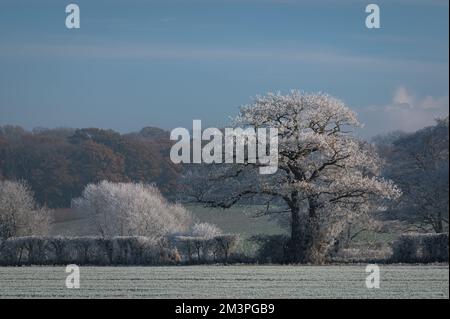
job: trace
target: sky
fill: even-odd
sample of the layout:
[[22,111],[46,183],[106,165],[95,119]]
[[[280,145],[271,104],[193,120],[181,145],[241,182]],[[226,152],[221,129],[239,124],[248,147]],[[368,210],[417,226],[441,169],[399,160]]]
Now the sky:
[[[270,92],[289,92],[292,88],[310,92],[325,92],[342,100],[357,113],[365,126],[357,134],[368,137],[394,130],[413,131],[432,124],[435,118],[448,115],[449,83],[448,0],[408,0],[372,1],[380,6],[381,29],[367,29],[365,8],[371,1],[339,0],[190,0],[121,1],[117,0],[42,0],[38,1],[0,0],[0,125],[13,124],[29,129],[36,127],[92,127],[109,128],[122,132],[136,131],[145,126],[155,126],[170,130],[176,127],[192,128],[192,119],[201,119],[204,126],[224,127],[238,112],[239,106],[251,103],[252,97]],[[81,29],[67,29],[65,7],[71,2],[79,5],[81,13]]]

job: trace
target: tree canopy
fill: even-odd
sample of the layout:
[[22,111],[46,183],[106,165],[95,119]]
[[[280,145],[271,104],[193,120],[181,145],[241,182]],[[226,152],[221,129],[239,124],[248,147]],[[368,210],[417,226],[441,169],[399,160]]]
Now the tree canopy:
[[38,202],[52,207],[68,207],[72,198],[80,196],[82,190],[87,184],[107,180],[114,182],[139,182],[155,184],[166,195],[176,190],[176,183],[179,173],[179,168],[171,162],[168,155],[170,146],[169,134],[157,129],[147,128],[138,133],[132,134],[120,134],[114,131],[94,128],[82,129],[36,129],[31,132],[26,131],[19,127],[13,126],[2,126],[0,130],[0,179],[15,180],[25,180],[34,192]]

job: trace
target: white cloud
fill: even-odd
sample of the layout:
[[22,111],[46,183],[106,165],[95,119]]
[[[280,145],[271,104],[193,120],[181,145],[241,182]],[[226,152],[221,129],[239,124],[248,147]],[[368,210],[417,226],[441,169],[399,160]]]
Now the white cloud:
[[449,112],[449,95],[438,97],[428,95],[421,98],[404,87],[400,85],[394,92],[392,100],[389,104],[380,106],[371,106],[363,109],[360,113],[360,118],[365,124],[364,135],[369,136],[396,130],[400,130],[408,132],[412,132],[435,123],[435,119],[448,116]]
[[393,99],[394,105],[399,105],[408,104],[411,108],[411,106],[414,102],[414,99],[410,93],[408,92],[406,88],[402,86],[403,87],[400,87],[395,91]]

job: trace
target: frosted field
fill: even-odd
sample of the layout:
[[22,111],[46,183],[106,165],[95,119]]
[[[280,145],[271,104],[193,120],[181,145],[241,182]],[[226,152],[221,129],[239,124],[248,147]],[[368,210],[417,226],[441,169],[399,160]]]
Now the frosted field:
[[291,298],[449,298],[449,265],[410,266],[391,265],[387,266],[381,265],[381,289],[368,290],[365,286],[365,265],[355,265],[353,266],[206,266],[172,267],[81,267],[81,289],[65,289],[65,267],[0,267],[0,298],[81,298]]

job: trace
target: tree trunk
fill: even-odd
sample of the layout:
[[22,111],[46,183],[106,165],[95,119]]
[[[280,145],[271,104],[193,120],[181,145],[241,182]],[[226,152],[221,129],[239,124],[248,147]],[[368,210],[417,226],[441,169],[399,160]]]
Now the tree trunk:
[[299,246],[295,257],[300,257],[299,262],[311,264],[321,264],[325,263],[326,248],[320,228],[320,217],[317,210],[317,203],[315,198],[312,197],[308,199],[308,213],[303,223],[303,227],[299,226],[298,228],[301,229],[300,234],[297,233]]
[[308,198],[308,213],[304,220],[301,220],[300,211],[300,203],[297,199],[298,197],[298,193],[292,193],[291,195],[292,201],[289,206],[291,211],[291,237],[288,246],[288,255],[286,259],[288,262],[297,263],[303,263],[322,264],[325,262],[326,248],[320,228],[320,219],[317,212],[317,201],[313,198]]
[[320,227],[320,218],[317,211],[317,203],[315,198],[308,198],[308,217],[306,221],[305,228],[304,240],[302,250],[303,248],[303,263],[321,264],[325,263],[326,246],[324,242]]
[[436,222],[434,228],[436,233],[442,233],[444,230],[443,224],[442,213],[443,212],[439,211],[438,214]]
[[300,211],[298,204],[295,204],[290,207],[291,209],[291,236],[289,244],[288,251],[287,261],[291,262],[298,263],[302,261],[302,233],[300,217],[299,213]]

